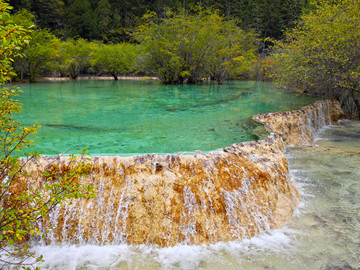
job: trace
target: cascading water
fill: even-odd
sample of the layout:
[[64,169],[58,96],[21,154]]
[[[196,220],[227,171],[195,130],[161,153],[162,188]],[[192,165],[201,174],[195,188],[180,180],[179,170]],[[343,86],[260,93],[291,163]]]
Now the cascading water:
[[[283,140],[289,145],[297,144],[311,141],[317,129],[336,120],[339,116],[338,104],[333,101],[323,101],[298,111],[260,115],[253,117],[258,121],[266,123],[271,131],[281,135],[272,135],[261,141],[235,144],[220,151],[184,156],[179,154],[162,156],[154,155],[147,155],[131,157],[95,157],[91,163],[91,176],[87,179],[83,179],[84,183],[97,186],[97,195],[95,199],[81,199],[57,208],[45,221],[46,225],[54,228],[44,242],[50,243],[93,244],[97,245],[112,244],[153,244],[163,247],[174,246],[179,244],[196,245],[206,244],[252,237],[262,232],[280,227],[291,219],[294,208],[298,202],[299,194],[288,174],[288,166],[284,148]],[[36,169],[40,174],[44,169],[46,162],[39,162]],[[65,169],[70,166],[64,157],[59,163]]]
[[[150,155],[131,157],[107,157],[96,158],[97,162],[92,162],[91,176],[83,181],[97,186],[97,195],[95,199],[74,201],[71,205],[67,204],[56,209],[44,223],[55,228],[44,241],[54,243],[64,242],[75,244],[155,244],[163,247],[183,244],[200,245],[251,237],[271,228],[277,228],[291,219],[293,209],[298,200],[298,194],[292,183],[288,178],[288,170],[282,140],[275,135],[262,141],[231,145],[223,150],[207,154],[199,153],[193,156],[171,155],[162,156]],[[40,161],[37,171],[43,171]],[[65,158],[60,166],[67,166]]]
[[334,100],[328,100],[324,101],[319,101],[312,105],[301,108],[303,109],[288,112],[272,113],[262,114],[253,116],[254,121],[265,123],[269,131],[280,134],[286,145],[298,146],[312,143],[317,135],[319,130],[324,126],[336,123],[343,113],[338,102]]
[[[58,244],[92,245],[96,246],[103,245],[140,245],[175,248],[180,245],[192,246],[196,249],[194,245],[213,244],[241,239],[247,239],[280,227],[290,220],[299,199],[299,194],[288,173],[288,165],[283,141],[288,145],[297,145],[311,142],[318,129],[325,125],[335,123],[341,114],[338,103],[331,101],[323,101],[294,112],[277,113],[253,116],[256,121],[266,123],[269,131],[276,133],[261,141],[235,144],[220,151],[186,156],[180,155],[149,155],[130,157],[97,157],[92,159],[92,175],[87,179],[83,179],[84,183],[91,183],[97,187],[97,195],[95,199],[75,201],[57,208],[44,223],[55,227],[43,242],[54,246]],[[39,160],[36,170],[41,174],[47,163]],[[68,166],[66,157],[59,161],[64,167]],[[179,268],[193,269],[192,265],[184,266]]]

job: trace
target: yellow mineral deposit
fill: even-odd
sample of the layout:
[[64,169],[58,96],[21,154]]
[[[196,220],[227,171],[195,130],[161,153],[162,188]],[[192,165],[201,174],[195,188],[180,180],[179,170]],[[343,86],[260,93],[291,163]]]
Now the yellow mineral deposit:
[[309,106],[307,106],[299,110],[287,112],[273,113],[262,114],[253,116],[254,121],[265,123],[269,132],[274,132],[278,134],[282,137],[285,144],[289,146],[297,146],[311,143],[314,139],[314,136],[321,127],[325,125],[336,124],[337,122],[344,114],[338,101],[334,100],[328,100],[324,101],[319,101]]
[[[93,199],[81,199],[57,208],[44,223],[54,227],[45,241],[56,242],[99,244],[155,244],[162,247],[186,244],[200,245],[251,237],[263,231],[280,227],[290,220],[294,209],[298,202],[299,193],[288,175],[288,166],[285,154],[285,145],[297,145],[311,142],[314,132],[323,125],[335,123],[343,112],[335,101],[321,101],[297,111],[253,116],[255,120],[266,124],[269,131],[274,133],[264,140],[253,142],[235,144],[210,153],[198,153],[194,155],[148,155],[128,157],[93,157],[91,161],[91,172],[90,177],[80,180],[84,183],[90,183],[97,187],[97,196]],[[31,170],[41,172],[48,170],[57,163],[65,171],[71,167],[67,158],[56,159],[52,158],[43,158],[36,164],[31,164]],[[49,166],[50,159],[54,164]]]

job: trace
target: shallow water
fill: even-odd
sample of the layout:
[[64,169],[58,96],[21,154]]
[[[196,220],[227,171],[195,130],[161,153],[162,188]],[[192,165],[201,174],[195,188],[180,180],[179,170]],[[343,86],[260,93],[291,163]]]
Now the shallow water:
[[253,114],[297,109],[314,101],[315,99],[286,90],[276,89],[271,83],[243,82],[228,82],[221,86],[212,84],[176,86],[172,85],[162,85],[155,81],[73,81],[51,82],[20,85],[24,92],[19,98],[24,107],[24,112],[19,116],[22,122],[29,125],[37,121],[42,127],[34,138],[36,147],[30,148],[47,155],[57,155],[78,145],[74,152],[87,148],[91,155],[106,155],[144,153],[167,153],[215,150],[235,143],[259,139],[252,132],[256,125],[249,120]]
[[195,269],[209,269],[213,270],[232,269],[328,269],[360,269],[360,134],[360,122],[342,121],[339,126],[334,126],[327,128],[320,134],[320,138],[314,146],[287,148],[290,165],[290,173],[300,189],[302,196],[299,207],[295,211],[293,220],[283,228],[263,234],[258,237],[227,243],[220,243],[208,246],[177,246],[170,248],[159,248],[148,246],[141,246],[133,247],[128,245],[108,246],[39,246],[34,249],[38,252],[45,255],[46,262],[41,266],[45,269]]

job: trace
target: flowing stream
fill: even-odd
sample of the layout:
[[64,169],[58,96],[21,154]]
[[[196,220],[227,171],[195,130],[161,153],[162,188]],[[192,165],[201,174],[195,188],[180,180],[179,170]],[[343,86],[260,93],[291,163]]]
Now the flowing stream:
[[292,220],[283,228],[263,233],[256,237],[225,243],[221,242],[207,246],[177,245],[173,247],[161,248],[149,245],[142,245],[134,246],[125,244],[115,245],[85,245],[53,244],[48,246],[42,245],[32,248],[38,253],[44,255],[45,261],[40,266],[45,269],[229,269],[360,269],[360,155],[360,122],[342,120],[338,126],[331,126],[326,128],[319,134],[316,142],[310,146],[287,148],[290,170],[290,174],[301,192],[301,200],[299,205],[296,209]]

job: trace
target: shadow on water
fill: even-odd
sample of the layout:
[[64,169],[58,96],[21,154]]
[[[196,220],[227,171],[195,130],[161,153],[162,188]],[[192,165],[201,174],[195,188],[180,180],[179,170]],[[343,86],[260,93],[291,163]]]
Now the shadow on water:
[[85,131],[98,132],[103,132],[107,131],[112,132],[121,132],[121,129],[117,128],[105,128],[101,127],[83,126],[67,124],[43,124],[40,126],[46,127],[60,129],[71,130],[82,131],[87,132]]

